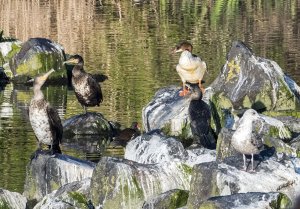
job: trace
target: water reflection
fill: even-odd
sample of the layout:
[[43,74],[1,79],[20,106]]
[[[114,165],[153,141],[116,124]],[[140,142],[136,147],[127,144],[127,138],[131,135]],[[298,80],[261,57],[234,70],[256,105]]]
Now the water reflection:
[[[66,0],[0,0],[0,29],[4,30],[5,35],[12,36],[24,41],[32,37],[45,37],[60,43],[69,54],[77,53],[82,55],[85,61],[85,70],[92,73],[105,74],[109,78],[101,84],[104,95],[104,103],[100,106],[88,110],[100,112],[109,120],[117,121],[128,128],[133,120],[141,123],[141,110],[151,98],[157,89],[167,85],[174,84],[180,86],[180,79],[175,70],[175,65],[179,57],[171,55],[170,50],[179,40],[186,39],[194,44],[194,53],[200,55],[207,63],[209,72],[204,79],[207,85],[213,81],[224,63],[226,54],[233,40],[242,40],[252,47],[256,55],[275,60],[284,70],[288,74],[300,84],[300,46],[298,42],[300,35],[299,30],[300,6],[298,0],[290,0],[286,1],[276,0],[265,1],[261,0],[251,0],[247,1],[237,0],[192,0],[160,1],[146,0],[141,4],[136,1],[102,0],[84,0],[80,1]],[[0,180],[0,186],[15,191],[22,192],[25,173],[25,166],[36,146],[36,141],[28,121],[27,111],[32,94],[31,87],[7,85],[4,91],[0,91],[0,173],[3,174]],[[43,89],[48,101],[58,110],[62,120],[83,112],[74,94],[67,86],[49,86]],[[67,146],[62,150],[76,156],[83,156],[85,154]],[[95,145],[91,142],[91,147]]]

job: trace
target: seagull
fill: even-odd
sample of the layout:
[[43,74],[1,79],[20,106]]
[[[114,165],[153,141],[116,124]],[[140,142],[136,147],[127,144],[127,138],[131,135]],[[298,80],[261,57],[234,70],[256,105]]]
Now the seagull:
[[192,50],[193,48],[192,44],[186,41],[184,41],[182,42],[176,46],[173,52],[176,53],[182,52],[180,58],[179,57],[179,62],[176,67],[176,71],[177,71],[183,83],[183,90],[184,91],[180,92],[180,96],[186,96],[188,92],[185,87],[186,86],[186,82],[188,82],[192,84],[198,84],[203,94],[205,90],[202,86],[202,80],[204,75],[207,70],[207,66],[205,62],[201,60],[201,58],[196,55],[192,54]]
[[256,111],[252,109],[248,109],[243,115],[241,119],[238,122],[237,128],[232,137],[232,141],[231,141],[234,148],[234,149],[243,154],[244,165],[242,169],[246,171],[246,156],[244,155],[251,155],[251,160],[252,168],[250,172],[254,172],[253,159],[254,154],[258,154],[263,146],[262,140],[253,130],[253,122],[256,121],[264,121],[264,120]]

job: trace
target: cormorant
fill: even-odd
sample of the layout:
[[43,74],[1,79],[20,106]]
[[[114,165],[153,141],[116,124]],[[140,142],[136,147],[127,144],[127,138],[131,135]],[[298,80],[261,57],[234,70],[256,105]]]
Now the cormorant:
[[202,81],[205,71],[207,71],[207,67],[205,62],[201,60],[201,58],[196,55],[192,54],[193,46],[189,42],[185,41],[182,42],[176,46],[173,52],[175,53],[182,52],[180,57],[179,62],[176,67],[176,69],[183,83],[183,89],[180,93],[180,96],[185,96],[188,92],[186,88],[185,87],[186,82],[188,82],[192,84],[199,84],[200,90],[201,88],[202,93],[204,93],[204,89],[202,86]]
[[63,129],[60,118],[58,114],[57,110],[50,106],[50,105],[44,98],[43,92],[41,90],[42,85],[43,85],[48,77],[55,70],[51,69],[51,70],[44,74],[35,78],[33,87],[34,95],[30,102],[29,111],[29,119],[33,130],[38,141],[38,146],[41,150],[41,143],[48,145],[50,149],[52,154],[57,153],[61,153],[59,145],[61,141],[63,133]]
[[99,106],[103,99],[101,88],[99,84],[93,77],[91,74],[85,72],[83,68],[84,62],[83,58],[79,55],[72,55],[69,60],[63,62],[67,64],[71,64],[75,65],[72,71],[72,85],[75,92],[75,94],[78,100],[83,107],[85,111],[85,113],[87,112],[86,107]]
[[211,114],[209,105],[205,103],[202,99],[202,92],[197,84],[193,84],[189,85],[187,83],[187,85],[191,91],[190,97],[191,101],[188,109],[190,121],[191,130],[194,138],[193,146],[197,145],[201,145],[206,148],[213,149],[217,148],[216,147],[216,141],[210,126]]
[[232,136],[232,145],[234,149],[243,154],[244,165],[243,168],[246,172],[246,156],[244,155],[251,155],[251,161],[252,167],[251,171],[254,171],[253,161],[254,155],[259,153],[263,147],[262,139],[254,132],[253,127],[253,123],[255,120],[259,120],[263,121],[262,117],[260,117],[258,113],[253,109],[249,109],[243,114],[242,118],[238,121],[238,125],[236,130]]

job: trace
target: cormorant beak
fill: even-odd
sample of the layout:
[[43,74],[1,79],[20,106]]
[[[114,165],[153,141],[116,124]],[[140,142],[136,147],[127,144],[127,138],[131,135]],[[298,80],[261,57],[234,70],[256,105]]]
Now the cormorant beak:
[[64,60],[63,64],[77,64],[78,62],[78,60],[73,58],[70,59],[65,61]]
[[44,74],[41,78],[41,80],[45,81],[51,73],[56,72],[54,71],[56,70],[52,69],[51,70]]
[[180,47],[179,50],[176,46],[172,51],[172,54],[179,53],[179,52],[183,52],[183,51]]

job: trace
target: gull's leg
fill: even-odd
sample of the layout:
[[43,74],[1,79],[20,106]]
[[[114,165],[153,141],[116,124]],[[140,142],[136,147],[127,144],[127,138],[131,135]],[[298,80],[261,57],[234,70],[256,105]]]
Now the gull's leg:
[[203,86],[202,85],[202,81],[203,80],[199,79],[199,87],[202,92],[203,95],[205,92],[205,90]]
[[246,171],[246,158],[245,154],[243,154],[243,158],[244,162],[243,170]]
[[249,172],[255,172],[254,167],[254,154],[253,153],[251,154],[251,158],[252,170]]

